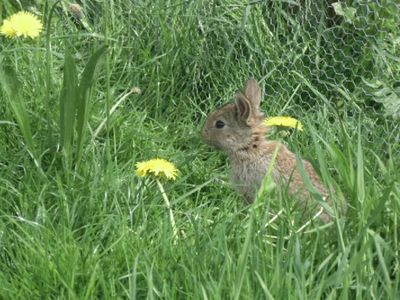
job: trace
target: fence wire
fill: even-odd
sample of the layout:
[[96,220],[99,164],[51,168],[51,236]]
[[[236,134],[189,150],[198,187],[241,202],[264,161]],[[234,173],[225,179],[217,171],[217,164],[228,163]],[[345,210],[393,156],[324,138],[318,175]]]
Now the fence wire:
[[[245,29],[248,36],[260,38],[247,38],[247,43],[264,58],[266,71],[265,80],[266,97],[280,103],[287,105],[284,112],[297,115],[315,110],[321,110],[321,104],[331,107],[336,113],[327,114],[328,122],[339,117],[345,119],[361,117],[367,136],[367,140],[372,144],[378,139],[384,140],[386,146],[384,151],[394,151],[400,155],[399,138],[400,124],[400,2],[396,1],[267,1],[258,2],[261,14],[264,19],[264,26],[249,26]],[[249,13],[247,21],[250,25],[258,16]],[[265,39],[269,41],[270,47],[265,47]],[[379,153],[381,149],[373,149]]]

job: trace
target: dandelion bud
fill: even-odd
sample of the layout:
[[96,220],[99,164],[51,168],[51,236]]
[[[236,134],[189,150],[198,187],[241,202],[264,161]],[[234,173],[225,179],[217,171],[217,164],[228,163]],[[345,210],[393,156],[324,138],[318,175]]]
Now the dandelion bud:
[[69,6],[68,10],[72,17],[77,20],[80,20],[84,18],[83,8],[78,4],[74,3],[71,3]]

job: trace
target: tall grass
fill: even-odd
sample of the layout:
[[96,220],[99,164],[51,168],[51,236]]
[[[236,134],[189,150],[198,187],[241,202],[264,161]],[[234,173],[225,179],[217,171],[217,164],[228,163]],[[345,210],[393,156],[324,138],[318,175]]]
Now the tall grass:
[[[109,299],[123,298],[248,299],[395,299],[399,293],[400,135],[398,122],[391,118],[382,103],[373,100],[370,82],[380,77],[388,85],[395,85],[398,56],[394,52],[387,56],[390,45],[379,42],[385,32],[400,35],[389,23],[373,25],[372,9],[385,10],[362,3],[355,5],[360,21],[350,24],[340,16],[333,16],[325,1],[305,2],[234,1],[227,3],[212,1],[133,1],[104,2],[82,1],[91,31],[75,25],[68,16],[65,1],[55,5],[53,17],[49,19],[50,6],[35,5],[50,31],[36,41],[1,39],[0,57],[15,74],[3,70],[0,75],[0,299],[32,298]],[[281,137],[290,148],[313,162],[326,184],[339,191],[334,198],[338,206],[344,198],[348,204],[347,214],[324,226],[315,219],[308,224],[286,192],[267,181],[256,204],[247,208],[228,184],[226,159],[201,143],[199,132],[207,114],[221,104],[229,101],[249,75],[258,78],[265,92],[262,108],[269,115],[291,115],[305,121],[306,130]],[[165,204],[155,182],[138,178],[134,173],[134,163],[155,157],[163,157],[175,163],[180,171],[179,179],[164,185],[174,213],[177,229],[184,233],[176,243]],[[0,13],[3,18],[23,8],[28,10],[28,4],[22,1],[17,3],[6,2]],[[372,67],[374,58],[388,68]],[[379,58],[379,47],[388,47]]]

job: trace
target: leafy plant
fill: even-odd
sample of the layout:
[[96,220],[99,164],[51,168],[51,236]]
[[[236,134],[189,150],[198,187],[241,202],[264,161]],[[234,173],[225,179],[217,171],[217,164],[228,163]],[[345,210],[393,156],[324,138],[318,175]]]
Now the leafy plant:
[[[86,131],[89,111],[89,100],[91,95],[91,91],[95,78],[95,70],[99,60],[106,50],[106,45],[96,50],[90,58],[82,74],[80,81],[78,83],[78,77],[76,65],[73,58],[68,49],[66,50],[64,65],[64,76],[63,85],[60,94],[60,144],[64,151],[68,164],[71,164],[73,157],[75,153],[74,161],[78,165],[82,157],[84,143],[87,130]],[[75,145],[76,147],[75,152],[73,146]]]
[[25,105],[24,100],[21,94],[22,88],[20,83],[13,68],[9,66],[5,66],[3,61],[3,57],[0,56],[0,84],[4,93],[5,98],[10,107],[13,112],[20,129],[29,153],[35,161],[36,165],[39,165],[39,161],[33,139],[30,121]]
[[387,86],[386,82],[379,80],[373,81],[375,82],[370,82],[364,81],[367,86],[371,88],[371,92],[373,95],[375,101],[382,103],[386,111],[386,115],[392,117],[397,120],[400,120],[400,86],[395,87],[391,86]]

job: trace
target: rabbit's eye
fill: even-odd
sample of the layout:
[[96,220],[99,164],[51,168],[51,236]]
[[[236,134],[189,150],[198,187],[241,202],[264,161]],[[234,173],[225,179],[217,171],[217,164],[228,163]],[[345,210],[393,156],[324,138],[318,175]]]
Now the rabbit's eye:
[[222,128],[226,125],[225,124],[223,121],[219,120],[218,120],[215,125],[217,129],[218,128]]

